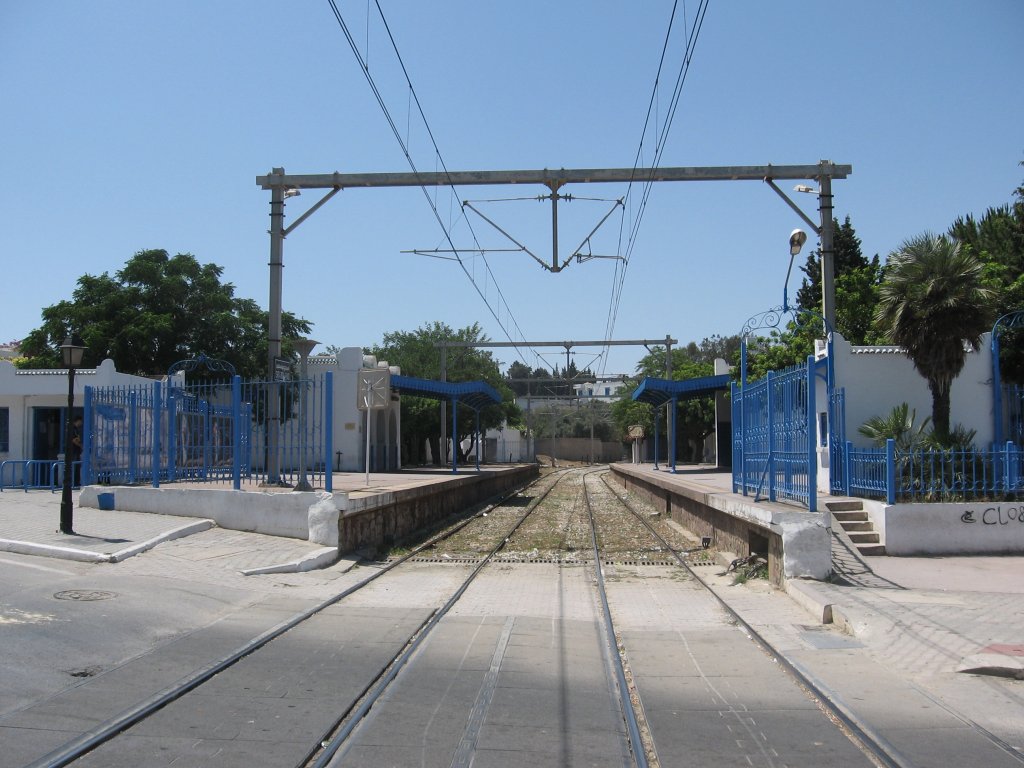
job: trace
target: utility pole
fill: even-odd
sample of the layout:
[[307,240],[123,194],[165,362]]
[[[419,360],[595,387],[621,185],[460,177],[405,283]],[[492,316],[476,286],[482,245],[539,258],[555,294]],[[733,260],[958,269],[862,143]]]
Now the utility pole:
[[589,412],[590,418],[590,463],[594,464],[594,395],[591,391]]

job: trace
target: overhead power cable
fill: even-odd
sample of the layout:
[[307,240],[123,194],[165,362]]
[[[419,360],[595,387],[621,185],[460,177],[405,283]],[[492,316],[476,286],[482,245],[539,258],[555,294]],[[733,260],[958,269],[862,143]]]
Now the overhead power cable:
[[[420,174],[408,146],[371,74],[366,59],[359,53],[359,48],[334,0],[328,0],[330,7],[391,130],[414,174]],[[421,184],[420,188],[460,267],[509,341],[515,344],[512,335],[466,265],[460,254],[466,251],[456,247],[450,232],[426,186]],[[421,120],[433,146],[436,158],[448,179],[453,196],[456,191],[415,89],[379,2],[374,2],[408,86],[410,98],[415,103]],[[521,340],[525,338],[492,271],[468,218],[467,223],[481,259],[504,307]],[[516,350],[525,365],[526,359],[517,345]]]
[[[627,271],[653,185],[654,175],[660,163],[680,100],[682,89],[686,79],[707,10],[709,0],[701,0],[693,24],[688,31],[685,48],[666,115],[658,131],[655,144],[653,161],[649,164],[650,174],[644,179],[631,178],[627,191],[627,199],[632,189],[634,180],[644,183],[643,190],[629,234],[622,263],[616,265],[606,325],[605,338],[610,339],[613,334]],[[678,0],[673,5],[644,124],[633,167],[634,176],[640,166],[644,143],[657,99],[657,95],[678,6]],[[622,223],[624,224],[626,210],[624,206]],[[621,251],[622,230],[620,226],[620,247]]]

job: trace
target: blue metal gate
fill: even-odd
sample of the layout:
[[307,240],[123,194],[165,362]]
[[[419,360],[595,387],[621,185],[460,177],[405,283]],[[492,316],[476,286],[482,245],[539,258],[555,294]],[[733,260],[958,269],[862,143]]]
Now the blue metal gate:
[[741,386],[732,383],[734,445],[733,466],[733,492],[755,495],[755,500],[766,492],[768,500],[786,499],[806,504],[810,511],[817,511],[817,465],[815,435],[815,368],[813,358],[809,358],[806,365],[794,367],[778,373],[769,372],[765,379]]
[[845,469],[846,431],[845,388],[839,388],[829,394],[828,431],[830,491],[834,494],[846,494]]

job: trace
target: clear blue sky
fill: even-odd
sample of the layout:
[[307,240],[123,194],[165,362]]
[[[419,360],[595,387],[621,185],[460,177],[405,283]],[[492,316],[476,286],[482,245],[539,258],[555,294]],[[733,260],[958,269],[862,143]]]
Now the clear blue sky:
[[[409,167],[327,1],[101,2],[5,3],[0,7],[0,82],[5,188],[0,340],[19,339],[40,324],[40,309],[69,297],[80,274],[114,273],[138,250],[160,248],[219,264],[239,295],[268,306],[268,196],[254,181],[277,165],[292,173],[408,171]],[[1023,179],[1024,2],[1010,0],[825,3],[710,0],[660,164],[674,166],[811,164],[823,158],[854,166],[851,178],[833,183],[837,218],[851,217],[866,255],[885,255],[908,236],[946,229],[956,217],[1008,202]],[[523,0],[516,2],[379,0],[448,170],[633,167],[672,6],[672,1]],[[506,340],[502,325],[528,340],[599,339],[606,335],[617,262],[596,259],[551,275],[524,254],[489,253],[490,279],[481,257],[462,257],[501,319],[500,325],[457,263],[402,253],[403,249],[449,247],[421,190],[344,190],[285,241],[284,306],[314,323],[313,336],[325,344],[371,346],[390,330],[411,330],[437,319],[459,328],[478,320],[492,340]],[[749,316],[780,303],[790,231],[802,222],[761,182],[654,184],[632,250],[611,337],[621,339],[676,337],[682,342],[738,332]],[[419,169],[439,167],[372,2],[336,2]],[[537,197],[543,188],[497,187],[437,191],[436,204],[458,247],[490,247],[509,245],[477,216],[461,216],[458,198]],[[532,200],[478,205],[543,259],[551,258],[550,206]],[[699,2],[679,3],[653,120],[662,124]],[[561,250],[570,253],[611,206],[577,199],[560,207]],[[594,253],[621,253],[640,201],[635,188],[624,218],[614,214],[594,241]],[[576,364],[630,373],[644,350],[618,347],[600,362],[581,349]],[[625,187],[580,185],[562,189],[576,196],[619,198]],[[320,197],[310,190],[287,204],[289,223]],[[814,196],[794,195],[813,219],[817,216]],[[641,165],[651,162],[655,135],[647,133]]]

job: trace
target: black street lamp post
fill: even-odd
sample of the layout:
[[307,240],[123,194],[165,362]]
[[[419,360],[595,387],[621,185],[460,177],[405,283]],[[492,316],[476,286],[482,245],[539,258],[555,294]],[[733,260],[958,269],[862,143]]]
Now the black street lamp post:
[[62,495],[60,514],[60,533],[73,534],[73,512],[72,489],[73,474],[72,459],[74,390],[75,369],[81,365],[85,347],[80,338],[73,335],[66,338],[61,347],[62,361],[68,370],[68,397],[65,430],[64,449],[64,465]]

